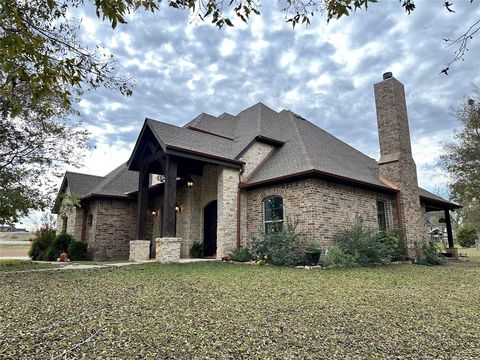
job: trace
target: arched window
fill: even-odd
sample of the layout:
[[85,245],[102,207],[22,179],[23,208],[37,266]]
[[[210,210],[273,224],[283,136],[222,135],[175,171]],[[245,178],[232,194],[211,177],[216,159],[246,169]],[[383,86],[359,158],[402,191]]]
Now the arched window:
[[271,196],[264,199],[263,203],[264,211],[264,229],[265,233],[269,233],[278,231],[282,229],[283,223],[283,198],[279,196]]

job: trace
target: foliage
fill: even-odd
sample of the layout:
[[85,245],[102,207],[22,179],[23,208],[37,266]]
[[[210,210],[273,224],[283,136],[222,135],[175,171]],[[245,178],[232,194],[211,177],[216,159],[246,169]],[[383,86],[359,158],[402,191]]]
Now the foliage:
[[315,253],[321,253],[322,249],[320,244],[316,242],[312,241],[310,241],[305,249],[305,251]]
[[359,217],[353,226],[341,232],[336,236],[335,243],[337,245],[342,249],[345,254],[348,254],[354,257],[356,262],[362,265],[366,265],[374,263],[381,264],[389,263],[391,260],[393,252],[388,243],[382,241],[382,236],[378,236],[378,232],[365,226],[363,219]]
[[238,262],[247,262],[252,260],[253,256],[247,248],[241,247],[243,248],[234,249],[229,255],[232,260]]
[[428,242],[424,241],[419,245],[419,249],[416,250],[419,255],[416,261],[417,264],[424,265],[441,265],[445,264],[446,260],[440,255],[439,250],[436,245],[432,242]]
[[480,89],[475,87],[473,97],[467,101],[467,103],[458,107],[456,114],[463,128],[455,133],[455,142],[446,144],[443,149],[443,154],[441,157],[441,165],[449,174],[452,180],[451,187],[454,199],[461,203],[463,207],[459,212],[463,223],[469,223],[475,226],[480,232]]
[[340,246],[336,245],[331,245],[327,249],[323,264],[326,267],[331,267],[335,266],[342,267],[351,267],[357,265],[357,260],[353,255],[345,253]]
[[378,234],[378,238],[381,243],[385,244],[390,251],[392,261],[402,261],[406,259],[408,249],[406,244],[403,239],[402,232],[397,229],[388,229],[383,231]]
[[43,256],[52,243],[55,239],[56,233],[54,229],[39,229],[35,234],[35,236],[31,244],[31,247],[28,254],[33,260],[43,260]]
[[189,254],[191,258],[199,258],[203,257],[203,245],[199,242],[195,241],[192,245],[189,251]]
[[[17,97],[21,104],[23,111],[22,116],[12,118],[7,114],[0,112],[0,222],[9,223],[16,223],[20,217],[25,215],[31,210],[42,210],[51,205],[51,199],[57,185],[58,169],[68,165],[75,166],[79,165],[83,157],[82,151],[85,147],[87,131],[77,128],[79,124],[66,119],[71,115],[72,111],[62,106],[59,101],[51,97],[41,102],[48,102],[56,112],[54,116],[47,115],[41,110],[42,105],[38,104],[33,108],[30,102],[33,95],[19,85]],[[4,107],[4,98],[0,98],[0,105]]]
[[303,260],[303,256],[301,248],[301,239],[303,235],[297,230],[297,225],[287,219],[280,230],[268,233],[263,233],[260,237],[251,239],[249,246],[253,255],[259,259],[263,259],[266,255],[270,263],[277,265],[283,265],[287,266],[299,264]]
[[59,207],[58,215],[63,219],[68,218],[76,209],[80,204],[80,200],[77,194],[75,193],[63,193],[60,197],[59,201],[61,204]]
[[460,246],[465,247],[471,247],[475,245],[477,238],[477,231],[475,227],[469,224],[463,224],[460,228],[457,233],[457,240]]
[[89,260],[90,258],[88,250],[88,245],[86,242],[82,241],[76,241],[74,240],[69,243],[67,251],[69,255],[70,260],[77,261]]

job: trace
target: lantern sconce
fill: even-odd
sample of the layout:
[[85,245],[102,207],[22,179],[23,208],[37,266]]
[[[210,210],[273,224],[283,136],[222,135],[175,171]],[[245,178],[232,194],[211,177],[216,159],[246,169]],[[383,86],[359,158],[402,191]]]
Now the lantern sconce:
[[154,217],[158,216],[158,211],[154,210],[152,212],[152,216]]
[[193,179],[190,177],[188,178],[187,179],[187,187],[193,187],[194,183]]
[[180,206],[179,204],[178,206],[178,202],[175,206],[175,209],[176,213],[181,213],[181,209],[182,210]]

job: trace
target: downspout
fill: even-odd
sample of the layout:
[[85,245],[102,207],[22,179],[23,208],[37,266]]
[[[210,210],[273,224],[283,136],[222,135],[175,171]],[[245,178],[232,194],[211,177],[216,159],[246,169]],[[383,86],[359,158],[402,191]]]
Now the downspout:
[[241,194],[242,174],[244,173],[245,167],[244,169],[244,164],[242,164],[241,169],[239,173],[239,182],[237,192],[237,234],[236,245],[237,249],[240,249],[241,245]]
[[401,236],[406,243],[406,236],[403,221],[402,211],[401,200],[400,195],[401,197],[400,191],[398,191],[396,197],[397,216],[398,228],[402,230]]

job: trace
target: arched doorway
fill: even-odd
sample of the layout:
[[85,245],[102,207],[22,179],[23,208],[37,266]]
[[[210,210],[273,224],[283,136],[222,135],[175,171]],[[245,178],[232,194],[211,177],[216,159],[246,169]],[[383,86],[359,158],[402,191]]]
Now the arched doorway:
[[217,202],[216,200],[209,203],[204,209],[204,242],[203,246],[204,250],[204,256],[209,257],[216,255],[217,243]]

